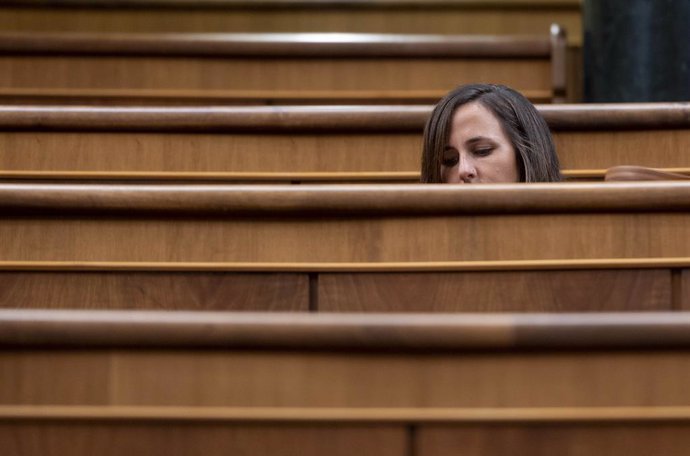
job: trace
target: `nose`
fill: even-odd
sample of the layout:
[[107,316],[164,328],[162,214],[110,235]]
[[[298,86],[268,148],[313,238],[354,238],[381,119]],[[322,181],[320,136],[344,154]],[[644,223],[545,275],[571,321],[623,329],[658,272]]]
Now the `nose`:
[[471,183],[477,180],[477,170],[474,163],[474,160],[466,154],[460,154],[458,166],[458,176],[460,181],[464,183]]

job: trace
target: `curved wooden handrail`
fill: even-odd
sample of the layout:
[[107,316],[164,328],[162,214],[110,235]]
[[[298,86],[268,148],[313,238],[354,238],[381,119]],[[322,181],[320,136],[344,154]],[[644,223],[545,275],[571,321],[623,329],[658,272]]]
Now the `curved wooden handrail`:
[[480,58],[507,58],[540,57],[548,58],[551,54],[551,44],[549,37],[469,35],[423,35],[347,33],[243,33],[209,34],[180,33],[154,34],[114,33],[110,34],[70,33],[2,32],[0,36],[0,52],[5,54],[82,55],[159,55],[182,56],[305,57],[337,58],[341,57],[388,58],[448,58],[457,57]]
[[0,346],[129,346],[255,348],[358,349],[410,350],[500,349],[628,348],[690,347],[690,315],[680,313],[516,314],[326,314],[199,312],[123,311],[30,310],[1,309],[0,314]]
[[151,131],[206,131],[211,132],[234,131],[368,131],[375,130],[394,131],[399,130],[420,132],[432,108],[424,106],[284,106],[210,107],[97,107],[71,106],[0,106],[0,129],[57,130]]
[[[406,131],[421,134],[425,123],[432,110],[431,106],[262,106],[206,107],[60,106],[6,106],[0,106],[0,130],[65,131],[69,130],[124,131],[192,131],[196,132],[271,131]],[[552,131],[654,129],[690,128],[690,103],[673,103],[589,104],[537,105]]]
[[662,182],[513,184],[483,184],[464,186],[436,184],[402,184],[394,186],[383,184],[363,184],[322,186],[318,185],[285,186],[281,185],[192,185],[158,184],[36,184],[32,183],[0,184],[0,214],[33,214],[50,215],[79,214],[103,214],[137,216],[160,214],[174,215],[197,214],[217,217],[262,216],[341,216],[346,214],[373,215],[430,214],[476,214],[593,212],[629,212],[690,211],[690,182]]

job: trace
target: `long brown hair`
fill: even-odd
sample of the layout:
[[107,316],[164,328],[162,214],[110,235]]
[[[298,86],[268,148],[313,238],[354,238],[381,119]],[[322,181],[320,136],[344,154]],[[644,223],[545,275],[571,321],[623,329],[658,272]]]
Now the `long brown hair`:
[[516,161],[521,182],[556,182],[561,180],[558,158],[548,125],[532,104],[523,95],[512,89],[502,85],[482,84],[471,84],[458,87],[449,93],[437,104],[425,126],[424,133],[421,172],[421,183],[441,183],[441,167],[443,151],[449,139],[453,115],[460,106],[475,101],[480,103],[492,112],[501,123],[516,152]]

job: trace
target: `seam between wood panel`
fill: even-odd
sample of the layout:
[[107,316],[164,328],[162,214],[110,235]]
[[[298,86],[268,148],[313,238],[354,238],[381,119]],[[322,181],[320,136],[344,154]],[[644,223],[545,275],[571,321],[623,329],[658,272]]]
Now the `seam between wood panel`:
[[418,452],[417,443],[417,425],[411,424],[407,426],[407,430],[406,455],[409,456],[416,456]]
[[309,312],[318,312],[319,308],[319,274],[314,272],[308,274],[309,288],[309,297],[308,308]]
[[671,310],[678,311],[683,310],[683,287],[682,274],[683,270],[678,268],[671,268]]

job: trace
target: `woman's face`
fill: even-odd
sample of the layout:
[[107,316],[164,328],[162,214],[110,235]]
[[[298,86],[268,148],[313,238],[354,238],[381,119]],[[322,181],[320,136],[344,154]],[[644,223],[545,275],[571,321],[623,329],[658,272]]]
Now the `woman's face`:
[[519,181],[515,149],[503,130],[500,122],[489,110],[480,103],[475,101],[461,106],[454,113],[451,124],[451,134],[442,156],[441,177],[443,183],[510,183]]

